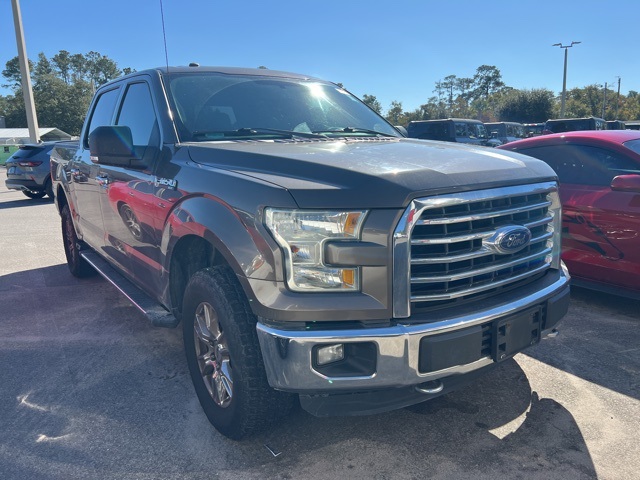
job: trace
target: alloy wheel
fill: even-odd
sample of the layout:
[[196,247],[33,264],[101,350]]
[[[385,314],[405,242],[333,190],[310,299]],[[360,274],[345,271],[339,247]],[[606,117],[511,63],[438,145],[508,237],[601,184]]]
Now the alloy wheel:
[[202,378],[210,396],[219,407],[225,408],[230,405],[233,395],[233,386],[232,371],[227,343],[218,319],[217,313],[211,304],[204,302],[196,308],[194,327],[194,337],[196,357]]

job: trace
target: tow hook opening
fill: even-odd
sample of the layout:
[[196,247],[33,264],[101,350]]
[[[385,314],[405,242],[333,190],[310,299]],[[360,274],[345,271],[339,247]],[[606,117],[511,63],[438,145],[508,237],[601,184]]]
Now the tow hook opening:
[[439,393],[444,389],[444,385],[442,381],[438,380],[433,380],[435,381],[430,381],[420,384],[415,387],[416,391],[426,394],[435,394]]

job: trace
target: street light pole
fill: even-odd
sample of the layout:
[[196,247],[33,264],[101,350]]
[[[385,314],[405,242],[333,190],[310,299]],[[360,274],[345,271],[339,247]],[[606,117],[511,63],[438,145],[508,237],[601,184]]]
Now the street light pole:
[[21,81],[26,113],[28,128],[31,142],[36,143],[40,142],[40,137],[30,76],[28,60],[25,43],[22,25],[22,19],[18,0],[12,0],[14,23],[18,52],[21,76]]
[[565,113],[566,91],[567,64],[568,53],[567,49],[572,47],[573,45],[580,44],[580,41],[573,41],[568,45],[563,45],[560,43],[554,44],[551,46],[557,46],[565,50],[564,55],[564,64],[563,83],[563,87],[561,99],[561,107],[560,118],[564,118]]

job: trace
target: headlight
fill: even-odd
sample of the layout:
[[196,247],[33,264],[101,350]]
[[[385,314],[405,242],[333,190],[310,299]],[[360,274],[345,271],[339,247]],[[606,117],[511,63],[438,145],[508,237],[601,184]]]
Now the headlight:
[[551,240],[552,242],[552,252],[550,255],[549,262],[552,268],[560,269],[561,264],[560,262],[561,252],[562,216],[561,203],[559,198],[558,191],[548,193],[547,198],[551,203],[548,211],[554,217],[547,229],[552,231],[553,235]]
[[366,212],[362,211],[318,211],[282,210],[266,208],[265,224],[283,250],[285,259],[287,283],[290,289],[297,291],[357,291],[360,287],[360,273],[358,268],[343,268],[327,266],[324,262],[324,243],[329,240],[355,240],[359,238],[361,228]]

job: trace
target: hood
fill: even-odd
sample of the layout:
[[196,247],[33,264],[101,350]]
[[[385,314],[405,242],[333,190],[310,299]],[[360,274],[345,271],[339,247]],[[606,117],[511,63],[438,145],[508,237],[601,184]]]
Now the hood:
[[188,145],[190,158],[195,162],[216,168],[228,170],[274,184],[288,190],[301,208],[396,208],[406,206],[412,198],[448,192],[465,191],[509,185],[531,183],[556,178],[553,170],[542,162],[520,154],[483,147],[473,147],[451,143],[406,139],[366,139],[323,140],[274,142],[270,141],[192,143]]

